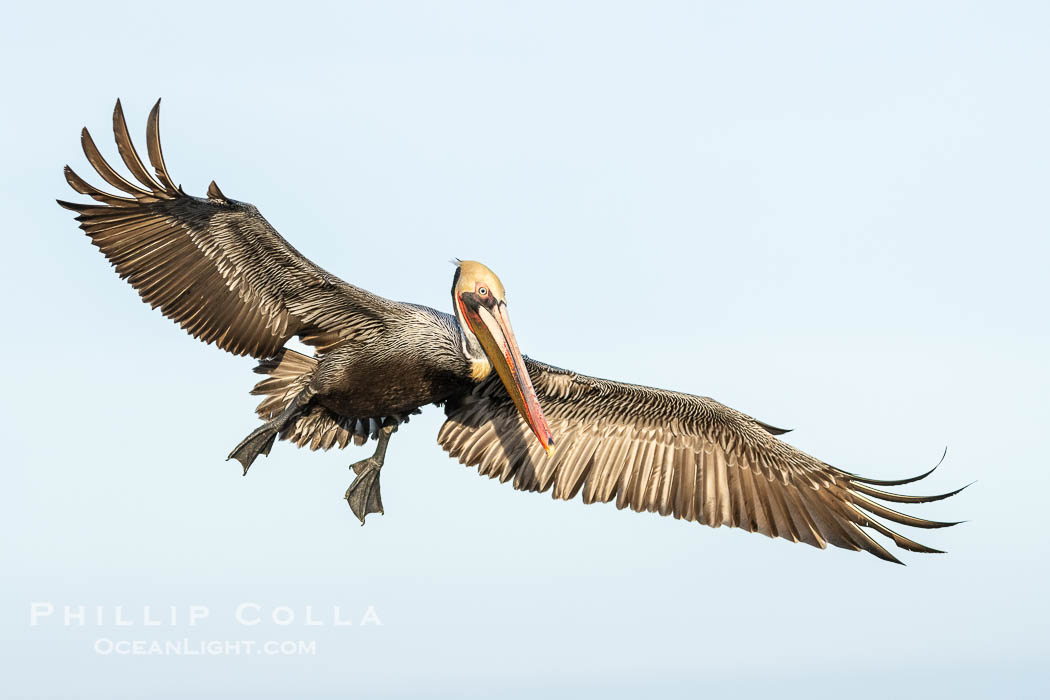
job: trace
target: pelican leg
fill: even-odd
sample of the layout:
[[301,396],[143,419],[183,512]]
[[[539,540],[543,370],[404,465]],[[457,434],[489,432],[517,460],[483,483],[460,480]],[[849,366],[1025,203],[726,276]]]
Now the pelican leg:
[[309,387],[301,392],[280,414],[257,428],[238,444],[231,452],[226,459],[236,459],[242,464],[244,476],[254,461],[260,454],[268,455],[277,436],[283,430],[298,417],[314,396],[314,392]]
[[397,425],[386,425],[379,430],[377,448],[372,456],[350,465],[357,476],[346,492],[345,498],[354,514],[364,526],[366,516],[371,513],[383,513],[379,481],[380,471],[384,463],[387,446],[391,435],[397,429]]

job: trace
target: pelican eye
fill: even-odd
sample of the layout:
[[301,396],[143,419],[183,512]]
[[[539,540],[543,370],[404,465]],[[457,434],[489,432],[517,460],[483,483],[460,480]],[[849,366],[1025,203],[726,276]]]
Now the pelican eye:
[[477,293],[481,296],[487,296],[488,292],[487,288],[483,286],[482,286],[477,289]]

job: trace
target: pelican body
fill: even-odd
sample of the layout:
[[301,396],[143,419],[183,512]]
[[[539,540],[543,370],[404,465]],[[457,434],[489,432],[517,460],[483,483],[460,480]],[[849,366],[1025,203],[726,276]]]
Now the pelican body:
[[[776,438],[785,432],[705,397],[589,377],[531,360],[521,354],[510,324],[504,287],[492,270],[476,261],[457,261],[452,287],[452,315],[420,305],[390,301],[342,281],[302,256],[270,226],[253,205],[228,198],[213,181],[204,199],[187,195],[169,176],[159,139],[159,100],[149,115],[146,132],[148,167],[133,147],[119,100],[112,118],[119,155],[132,177],[127,179],[103,159],[86,128],[81,143],[90,165],[119,195],[96,188],[66,167],[65,177],[73,189],[98,201],[95,205],[58,201],[76,214],[80,227],[140,296],[195,337],[234,354],[258,358],[256,372],[267,376],[251,392],[263,398],[256,411],[263,422],[229,453],[247,472],[257,456],[268,454],[277,438],[315,450],[378,441],[373,455],[350,466],[357,475],[345,494],[350,508],[363,525],[368,514],[383,512],[379,480],[391,434],[424,406],[439,404],[448,416],[437,441],[454,458],[520,490],[547,492],[566,501],[580,495],[585,503],[614,501],[618,508],[655,512],[716,527],[726,525],[823,548],[830,544],[900,563],[871,533],[889,538],[897,547],[918,552],[937,552],[891,529],[879,519],[924,529],[956,524],[921,519],[889,508],[883,502],[922,503],[955,495],[911,496],[878,489],[923,479],[874,480],[835,468]],[[293,336],[314,348],[312,357],[284,346]]]

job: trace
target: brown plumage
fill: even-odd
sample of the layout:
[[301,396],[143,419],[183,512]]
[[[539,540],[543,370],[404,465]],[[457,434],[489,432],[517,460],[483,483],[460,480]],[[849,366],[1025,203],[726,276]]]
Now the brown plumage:
[[848,549],[867,551],[889,561],[899,561],[862,528],[867,528],[892,539],[897,546],[914,552],[938,552],[893,531],[871,516],[876,515],[896,523],[921,528],[938,528],[956,524],[919,519],[891,510],[871,498],[913,504],[941,500],[959,491],[928,497],[903,496],[874,489],[872,485],[904,485],[928,475],[897,481],[874,481],[834,468],[775,438],[782,432],[712,399],[589,377],[528,360],[529,372],[557,442],[557,450],[547,460],[498,383],[491,380],[446,405],[447,420],[439,433],[439,442],[454,458],[522,491],[550,492],[554,498],[569,500],[581,494],[584,503],[615,501],[617,508],[653,512],[716,527],[730,526],[823,548],[830,544]]
[[[66,167],[69,186],[101,204],[58,203],[76,212],[82,229],[142,298],[196,337],[231,353],[261,359],[256,371],[268,375],[251,392],[264,397],[257,410],[264,423],[230,453],[247,469],[259,454],[267,454],[277,437],[317,450],[378,439],[376,454],[351,466],[358,476],[347,492],[348,503],[363,523],[367,514],[382,511],[378,479],[391,433],[425,404],[444,404],[447,418],[437,440],[452,457],[520,490],[546,492],[566,501],[580,494],[585,503],[614,501],[618,508],[654,512],[717,527],[725,525],[821,547],[830,544],[898,561],[871,533],[887,537],[899,547],[916,552],[937,552],[892,530],[880,520],[926,529],[952,525],[908,516],[879,503],[922,503],[946,498],[957,492],[928,497],[898,495],[875,487],[904,485],[928,475],[896,481],[872,480],[832,467],[777,439],[781,431],[708,398],[587,377],[523,358],[510,329],[502,283],[485,265],[459,262],[452,289],[454,316],[421,306],[390,301],[343,282],[303,257],[274,230],[252,205],[231,200],[212,181],[206,199],[188,196],[169,175],[159,141],[159,100],[146,121],[148,168],[133,147],[118,100],[112,121],[119,154],[133,179],[123,177],[102,158],[86,129],[81,133],[85,156],[102,179],[123,194],[117,196],[95,188]],[[295,336],[316,349],[313,358],[283,347]]]

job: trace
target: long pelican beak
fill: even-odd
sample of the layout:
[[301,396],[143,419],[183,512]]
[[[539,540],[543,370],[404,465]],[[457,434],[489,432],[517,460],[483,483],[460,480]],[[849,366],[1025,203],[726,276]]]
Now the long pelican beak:
[[507,317],[505,302],[500,301],[492,306],[478,305],[475,310],[463,305],[472,327],[517,409],[549,455],[554,446],[552,433],[539,405],[536,394]]

